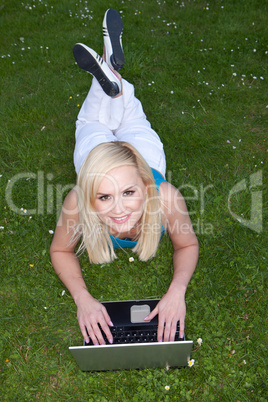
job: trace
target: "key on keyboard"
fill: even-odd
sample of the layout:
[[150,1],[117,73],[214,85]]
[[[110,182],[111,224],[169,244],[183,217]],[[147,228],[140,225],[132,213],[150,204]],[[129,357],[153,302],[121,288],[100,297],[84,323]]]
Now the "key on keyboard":
[[[135,326],[127,326],[109,327],[113,337],[113,344],[121,344],[140,343],[157,342],[157,325],[153,324],[147,324],[149,325]],[[182,341],[186,339],[182,338],[179,338],[179,324],[178,322],[175,337],[175,341]],[[110,344],[109,343],[106,336],[102,330],[101,331],[106,344]],[[89,343],[85,343],[85,346],[89,346],[93,345],[91,338]]]

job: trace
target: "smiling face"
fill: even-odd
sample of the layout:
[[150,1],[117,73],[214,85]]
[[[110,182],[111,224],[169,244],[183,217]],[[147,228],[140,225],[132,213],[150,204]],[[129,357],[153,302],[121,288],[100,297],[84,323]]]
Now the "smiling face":
[[108,227],[110,233],[116,236],[120,236],[128,234],[140,220],[144,211],[144,205],[146,197],[146,186],[143,182],[142,179],[137,170],[134,166],[122,166],[111,170],[105,175],[101,182],[97,191],[95,202],[95,209],[99,217]]

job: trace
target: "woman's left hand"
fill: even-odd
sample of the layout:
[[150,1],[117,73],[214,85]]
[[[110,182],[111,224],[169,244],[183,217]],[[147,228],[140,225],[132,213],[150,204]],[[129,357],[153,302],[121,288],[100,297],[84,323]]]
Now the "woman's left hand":
[[164,295],[155,308],[145,319],[145,321],[151,321],[158,313],[158,331],[157,338],[158,342],[163,342],[174,341],[177,324],[178,320],[180,322],[180,326],[179,337],[182,338],[184,337],[184,324],[186,312],[186,308],[184,294],[174,290],[170,290]]

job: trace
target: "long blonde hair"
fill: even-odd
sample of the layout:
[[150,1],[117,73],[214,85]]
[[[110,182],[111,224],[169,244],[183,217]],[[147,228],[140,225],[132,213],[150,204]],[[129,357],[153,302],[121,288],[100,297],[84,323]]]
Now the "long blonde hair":
[[112,169],[125,166],[134,166],[138,171],[141,178],[147,189],[144,211],[142,217],[140,227],[140,234],[136,245],[133,249],[139,256],[140,260],[146,261],[155,255],[161,235],[161,214],[160,201],[151,168],[137,150],[131,144],[124,142],[116,141],[101,144],[94,148],[90,153],[80,169],[77,180],[77,191],[79,214],[79,223],[76,228],[75,232],[75,236],[82,236],[82,241],[77,252],[87,250],[89,258],[92,263],[101,263],[110,262],[116,258],[112,241],[106,226],[99,218],[94,206],[97,192],[102,179]]

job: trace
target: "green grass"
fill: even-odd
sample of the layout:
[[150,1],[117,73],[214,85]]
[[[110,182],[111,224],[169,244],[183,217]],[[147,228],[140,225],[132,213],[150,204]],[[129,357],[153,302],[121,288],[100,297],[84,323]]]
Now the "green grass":
[[[0,52],[1,95],[0,100],[1,131],[0,210],[1,274],[0,393],[2,401],[175,401],[180,400],[267,401],[267,357],[267,293],[265,286],[267,267],[267,189],[266,182],[267,134],[267,2],[255,0],[194,1],[148,0],[103,1],[42,0],[25,3],[10,0],[0,4],[0,21],[1,25]],[[101,25],[104,12],[109,6],[121,11],[125,27],[123,40],[126,59],[123,76],[135,85],[137,97],[142,101],[146,114],[164,142],[167,157],[168,177],[184,194],[200,244],[200,257],[197,269],[187,289],[186,337],[195,341],[192,356],[196,361],[192,368],[83,373],[78,368],[68,350],[68,346],[82,343],[74,302],[54,273],[49,256],[49,248],[62,200],[76,180],[72,159],[76,116],[90,86],[91,78],[75,66],[71,47],[77,42],[84,42],[98,52],[102,51]],[[160,297],[165,293],[172,276],[172,247],[168,238],[164,238],[155,259],[145,263],[128,261],[132,250],[121,251],[114,263],[101,266],[89,266],[86,254],[80,258],[86,281],[93,295],[101,300]],[[237,217],[250,221],[255,192],[262,196],[259,231],[253,230],[238,221]],[[228,197],[232,187],[244,180],[247,188],[232,195],[228,207]],[[204,340],[201,347],[196,344],[199,336]]]

